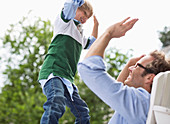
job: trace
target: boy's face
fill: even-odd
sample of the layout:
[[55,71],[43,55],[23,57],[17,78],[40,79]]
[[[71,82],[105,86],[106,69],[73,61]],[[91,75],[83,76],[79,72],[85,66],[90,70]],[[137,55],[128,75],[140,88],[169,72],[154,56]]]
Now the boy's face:
[[90,12],[86,10],[83,10],[77,9],[75,19],[82,23],[83,25],[89,18]]

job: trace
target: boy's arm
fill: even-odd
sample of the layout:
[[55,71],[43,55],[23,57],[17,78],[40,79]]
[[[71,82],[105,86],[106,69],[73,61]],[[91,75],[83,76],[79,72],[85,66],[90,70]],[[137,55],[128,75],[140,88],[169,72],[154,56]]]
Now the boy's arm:
[[97,19],[95,15],[93,17],[94,20],[94,24],[91,36],[88,38],[89,42],[88,40],[89,43],[85,46],[88,46],[84,48],[86,49],[89,49],[90,47],[97,38],[98,36],[98,28],[99,24]]
[[64,6],[63,11],[62,9],[64,19],[65,19],[69,20],[74,19],[74,18],[76,14],[77,8],[81,6],[83,3],[84,5],[84,0],[66,0],[65,4],[64,2]]
[[93,30],[91,35],[97,39],[98,35],[98,29],[99,23],[95,15],[93,16],[94,20],[94,23]]

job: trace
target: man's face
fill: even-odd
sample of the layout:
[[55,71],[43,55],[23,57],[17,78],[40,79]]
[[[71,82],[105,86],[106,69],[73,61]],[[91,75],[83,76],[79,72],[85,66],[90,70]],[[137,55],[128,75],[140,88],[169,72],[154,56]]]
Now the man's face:
[[89,18],[90,12],[86,10],[83,10],[77,9],[75,19],[82,23],[83,25]]
[[133,66],[130,66],[129,69],[129,75],[125,81],[124,84],[129,86],[132,87],[138,88],[139,87],[143,87],[144,84],[146,80],[145,76],[143,77],[141,76],[144,71],[144,69],[139,66],[138,67],[138,63],[144,66],[145,68],[146,66],[146,65],[152,62],[154,58],[151,56],[146,56],[142,58]]

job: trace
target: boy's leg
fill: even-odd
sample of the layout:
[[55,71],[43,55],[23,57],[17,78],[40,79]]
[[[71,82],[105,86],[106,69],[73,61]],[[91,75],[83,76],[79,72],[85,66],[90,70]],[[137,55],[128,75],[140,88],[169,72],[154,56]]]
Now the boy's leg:
[[58,78],[54,78],[50,79],[45,85],[44,88],[44,92],[47,98],[47,100],[44,104],[43,107],[45,111],[42,116],[41,121],[40,123],[43,124],[58,124],[59,117],[60,118],[61,118],[65,111],[65,101],[66,99],[64,95],[64,85],[62,81]]
[[70,108],[71,111],[74,115],[76,117],[75,124],[90,124],[90,120],[89,111],[88,107],[84,100],[82,100],[78,93],[78,90],[74,84],[73,83],[74,90],[73,94],[72,98],[73,96],[73,101],[70,99],[70,95],[66,95],[67,99],[66,105]]

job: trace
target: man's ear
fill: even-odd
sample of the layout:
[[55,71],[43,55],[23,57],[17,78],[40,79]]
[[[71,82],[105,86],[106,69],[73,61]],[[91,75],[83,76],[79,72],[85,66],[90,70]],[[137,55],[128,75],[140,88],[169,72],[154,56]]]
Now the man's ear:
[[147,74],[145,80],[145,84],[144,85],[146,90],[150,93],[151,93],[152,86],[153,80],[155,76],[155,74]]
[[147,74],[146,77],[147,82],[146,83],[152,84],[153,80],[155,76],[155,74]]

